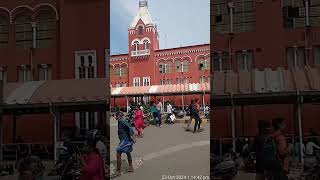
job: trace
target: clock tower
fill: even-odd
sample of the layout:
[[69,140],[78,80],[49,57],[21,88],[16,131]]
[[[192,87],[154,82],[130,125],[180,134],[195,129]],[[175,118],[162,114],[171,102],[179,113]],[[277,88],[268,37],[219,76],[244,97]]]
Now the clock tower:
[[134,18],[128,30],[128,39],[129,61],[128,63],[130,71],[128,72],[130,77],[134,77],[131,79],[129,79],[129,86],[145,86],[149,85],[156,84],[154,77],[156,73],[154,55],[155,57],[155,51],[159,49],[159,37],[156,25],[152,19],[148,7],[148,0],[139,0],[139,7],[137,15]]

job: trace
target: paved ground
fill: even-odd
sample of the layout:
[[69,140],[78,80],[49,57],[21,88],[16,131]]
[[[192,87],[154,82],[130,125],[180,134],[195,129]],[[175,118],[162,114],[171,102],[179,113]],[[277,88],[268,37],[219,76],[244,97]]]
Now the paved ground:
[[[209,179],[210,167],[209,152],[210,154],[209,137],[210,133],[209,128],[209,124],[205,123],[204,124],[205,131],[195,134],[191,132],[186,132],[184,128],[185,124],[165,125],[161,128],[154,126],[150,126],[145,129],[145,137],[141,139],[134,145],[133,160],[134,160],[135,172],[131,173],[127,173],[126,155],[123,155],[124,166],[122,169],[123,175],[116,179],[120,180],[135,179],[146,180],[150,179],[154,180],[163,179],[171,179],[178,176],[183,177],[179,179]],[[119,142],[117,138],[117,127],[112,125],[111,130],[111,174],[114,170],[116,162],[116,154],[114,150]]]

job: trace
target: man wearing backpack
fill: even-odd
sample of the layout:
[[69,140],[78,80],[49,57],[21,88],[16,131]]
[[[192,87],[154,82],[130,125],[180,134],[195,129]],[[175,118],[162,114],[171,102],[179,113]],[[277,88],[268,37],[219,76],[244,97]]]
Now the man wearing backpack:
[[258,133],[254,140],[254,143],[252,147],[253,152],[255,152],[256,156],[256,175],[255,180],[265,180],[264,169],[263,165],[261,161],[263,154],[262,155],[264,145],[267,137],[268,137],[269,133],[269,126],[270,128],[268,121],[264,120],[259,120],[258,123]]
[[283,134],[283,132],[286,126],[285,125],[284,119],[280,118],[277,118],[272,120],[272,126],[273,130],[272,134],[268,137],[265,144],[264,143],[263,152],[263,158],[262,160],[264,168],[267,172],[267,176],[272,177],[272,180],[288,180],[289,166],[288,155],[289,155],[287,142],[285,137]]

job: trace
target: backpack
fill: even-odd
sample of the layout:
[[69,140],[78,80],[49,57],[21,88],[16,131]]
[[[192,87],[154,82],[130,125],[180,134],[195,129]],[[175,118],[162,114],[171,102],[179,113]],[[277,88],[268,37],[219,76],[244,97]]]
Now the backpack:
[[192,104],[190,107],[190,114],[191,116],[195,116],[197,112],[195,106],[195,104]]
[[261,154],[261,164],[264,169],[267,170],[271,171],[277,169],[282,166],[281,165],[280,160],[278,156],[278,153],[276,141],[274,138],[270,137],[266,138],[265,142],[264,142]]

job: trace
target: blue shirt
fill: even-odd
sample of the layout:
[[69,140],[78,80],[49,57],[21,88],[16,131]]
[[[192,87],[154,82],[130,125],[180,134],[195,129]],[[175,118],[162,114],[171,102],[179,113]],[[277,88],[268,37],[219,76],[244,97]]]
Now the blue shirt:
[[118,121],[118,136],[120,141],[127,139],[132,140],[131,137],[132,136],[134,135],[134,132],[130,125],[128,121],[128,119],[124,118]]

